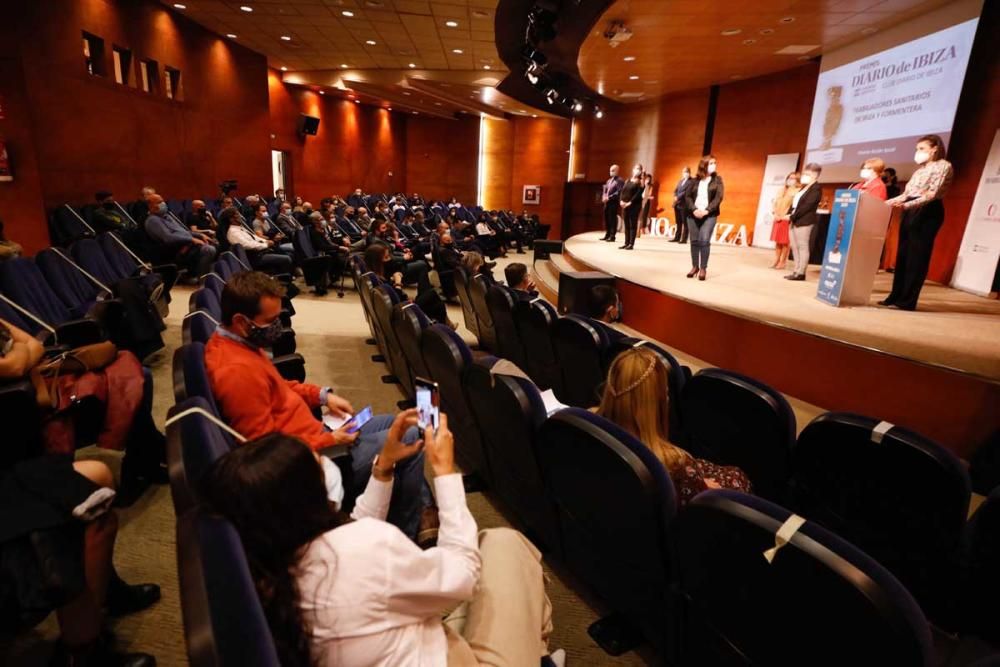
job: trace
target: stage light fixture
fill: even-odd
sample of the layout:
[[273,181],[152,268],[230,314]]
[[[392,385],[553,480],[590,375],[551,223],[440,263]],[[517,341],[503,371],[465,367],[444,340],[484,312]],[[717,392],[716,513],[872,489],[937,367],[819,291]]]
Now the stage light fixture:
[[249,13],[253,12],[253,8],[249,6],[245,5],[243,5],[239,7],[241,11]]
[[542,68],[535,63],[533,61],[528,67],[525,73],[525,76],[532,85],[537,85],[542,73]]
[[599,107],[595,107],[594,112],[594,116],[598,119],[602,119],[604,115],[604,114],[603,110]]
[[580,100],[575,100],[573,104],[573,110],[577,112],[579,112],[583,110],[583,104]]
[[227,33],[227,38],[233,39],[237,39],[237,35],[232,33]]
[[554,26],[557,15],[552,11],[538,4],[536,4],[531,10],[528,15],[528,21],[527,36],[529,42],[545,42],[550,41],[555,38],[556,34]]
[[285,35],[283,35],[279,38],[283,41],[289,42],[292,40],[291,36]]
[[554,89],[549,89],[545,95],[548,104],[553,105],[557,101],[559,97],[559,93]]

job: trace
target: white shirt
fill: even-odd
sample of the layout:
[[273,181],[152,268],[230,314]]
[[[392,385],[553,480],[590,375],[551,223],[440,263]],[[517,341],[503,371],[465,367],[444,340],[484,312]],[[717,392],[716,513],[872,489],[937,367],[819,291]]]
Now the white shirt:
[[238,244],[242,246],[247,250],[265,250],[269,247],[267,241],[253,234],[240,224],[236,223],[229,226],[227,233],[227,240],[232,245]]
[[476,224],[476,229],[477,235],[491,235],[493,231],[490,227],[488,223],[484,222],[480,222]]
[[441,620],[443,612],[472,597],[481,571],[476,524],[467,507],[461,475],[455,474],[434,478],[440,523],[438,546],[424,552],[394,526],[385,522],[393,484],[371,478],[363,495],[358,498],[352,517],[357,520],[323,534],[306,547],[294,573],[300,590],[303,616],[312,631],[311,648],[318,665],[329,667],[445,666],[447,662],[447,642]]
[[805,187],[800,189],[793,197],[792,204],[792,210],[794,211],[797,207],[798,204],[801,197],[813,184],[811,183]]
[[708,177],[699,181],[697,188],[697,195],[695,201],[695,209],[707,210],[709,205],[708,187],[711,179]]

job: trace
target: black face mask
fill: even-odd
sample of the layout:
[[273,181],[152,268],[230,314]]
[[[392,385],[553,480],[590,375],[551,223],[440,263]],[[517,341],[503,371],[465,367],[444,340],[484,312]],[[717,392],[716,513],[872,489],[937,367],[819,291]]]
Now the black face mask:
[[113,202],[106,202],[104,203],[103,204],[103,208],[107,210],[115,210],[116,206]]
[[283,328],[280,319],[276,319],[266,326],[260,326],[250,321],[250,327],[246,339],[253,345],[260,348],[267,348],[273,346],[281,336]]

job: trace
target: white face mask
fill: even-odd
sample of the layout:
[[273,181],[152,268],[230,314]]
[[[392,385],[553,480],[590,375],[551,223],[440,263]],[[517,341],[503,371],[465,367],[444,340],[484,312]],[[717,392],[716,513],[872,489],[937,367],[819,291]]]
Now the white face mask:
[[863,180],[868,180],[872,178],[873,174],[872,170],[868,168],[863,168],[860,172],[860,178],[865,179]]
[[707,173],[710,174],[714,174],[716,171],[716,164],[714,163],[710,163],[707,167]]
[[924,164],[929,161],[930,157],[929,153],[925,151],[921,150],[917,150],[914,155],[914,161],[918,164]]
[[808,185],[812,183],[813,183],[814,178],[810,175],[803,174],[800,178],[800,181],[802,185]]

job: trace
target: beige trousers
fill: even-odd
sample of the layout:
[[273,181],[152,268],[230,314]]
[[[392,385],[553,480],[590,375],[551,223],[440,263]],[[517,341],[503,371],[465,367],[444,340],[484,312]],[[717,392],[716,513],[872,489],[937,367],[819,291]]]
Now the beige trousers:
[[448,640],[448,667],[468,667],[486,665],[493,667],[537,667],[542,657],[548,654],[547,640],[552,628],[552,608],[546,593],[540,553],[520,532],[506,528],[482,530],[479,536],[482,569],[479,584],[472,600],[464,603],[445,619],[444,625]]

